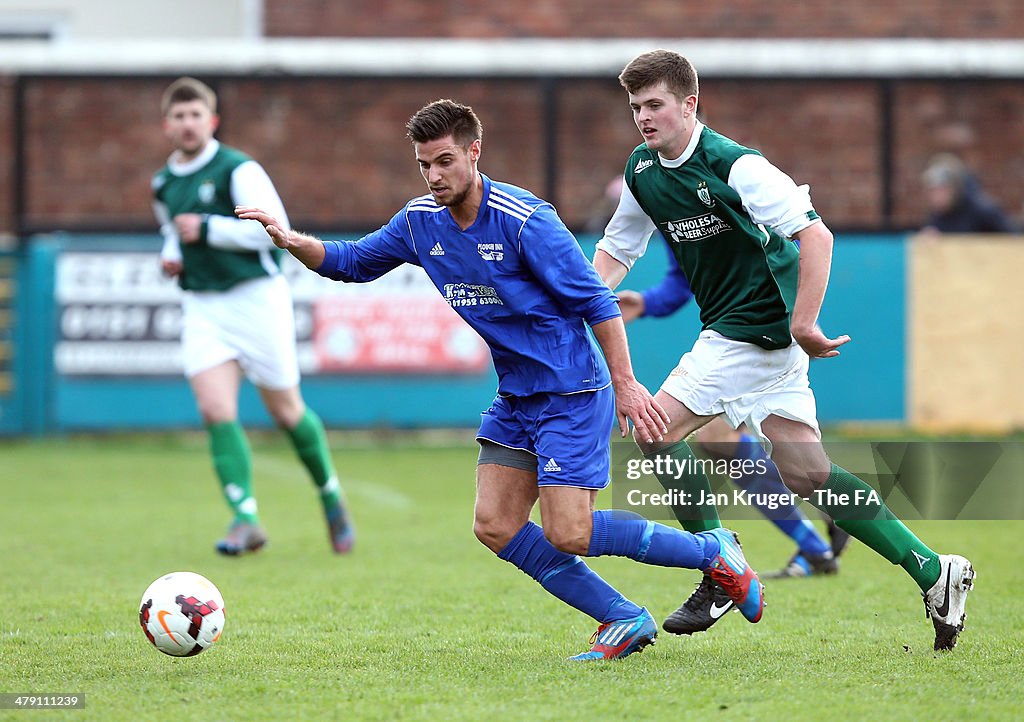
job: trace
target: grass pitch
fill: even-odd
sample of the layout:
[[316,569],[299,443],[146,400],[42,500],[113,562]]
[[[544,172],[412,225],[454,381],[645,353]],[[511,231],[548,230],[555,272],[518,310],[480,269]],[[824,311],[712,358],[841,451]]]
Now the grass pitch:
[[[564,659],[585,649],[596,624],[546,595],[533,581],[483,548],[471,535],[475,447],[340,440],[334,456],[359,529],[356,552],[345,559],[332,555],[313,488],[288,447],[276,435],[254,439],[256,491],[272,543],[261,553],[240,559],[220,558],[211,547],[228,522],[200,435],[0,442],[0,693],[85,693],[85,710],[37,712],[33,719],[162,720],[341,720],[618,719],[811,720],[1019,719],[1024,677],[1024,522],[916,522],[911,526],[934,548],[968,555],[979,572],[960,645],[951,654],[931,651],[932,631],[915,585],[905,574],[858,544],[851,545],[838,577],[768,582],[766,616],[755,626],[732,613],[708,634],[685,638],[662,634],[654,647],[619,663],[578,665]],[[148,645],[136,621],[139,597],[151,580],[171,570],[194,570],[212,579],[225,596],[228,623],[214,648],[192,659],[167,658]],[[663,619],[698,582],[697,574],[604,558],[591,562],[613,585]],[[791,553],[787,540],[766,522],[735,522],[752,565],[765,570],[780,566]],[[26,719],[21,711],[0,710],[0,719]]]

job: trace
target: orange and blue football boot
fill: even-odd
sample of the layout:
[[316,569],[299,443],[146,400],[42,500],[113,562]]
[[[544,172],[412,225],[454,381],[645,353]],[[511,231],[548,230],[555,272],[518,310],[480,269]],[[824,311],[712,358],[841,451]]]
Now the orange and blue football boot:
[[735,533],[727,529],[719,528],[701,533],[714,535],[720,544],[720,551],[705,571],[726,593],[747,620],[755,624],[761,619],[764,603],[764,588],[755,572],[746,561]]
[[215,548],[218,553],[229,556],[237,556],[258,551],[268,543],[267,535],[259,524],[245,521],[235,521],[230,527],[224,538],[215,543]]
[[657,625],[645,607],[641,614],[633,618],[605,623],[601,624],[590,640],[592,648],[588,651],[569,658],[573,661],[587,661],[621,659],[654,643],[657,635]]

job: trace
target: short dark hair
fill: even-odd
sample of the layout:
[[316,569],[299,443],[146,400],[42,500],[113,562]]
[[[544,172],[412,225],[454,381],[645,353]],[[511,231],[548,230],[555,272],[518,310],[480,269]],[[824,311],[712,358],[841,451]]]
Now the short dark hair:
[[467,147],[477,140],[482,139],[482,125],[472,108],[449,99],[439,99],[428,104],[415,113],[406,124],[407,136],[413,143],[422,143],[439,139],[451,135],[454,141],[461,146]]
[[699,85],[696,69],[689,60],[675,52],[659,49],[639,55],[628,63],[619,76],[620,83],[629,93],[634,94],[664,81],[667,89],[681,100],[691,95],[698,95]]
[[209,86],[197,79],[185,76],[177,79],[167,87],[162,96],[161,105],[162,114],[166,116],[172,105],[183,102],[189,102],[200,99],[210,110],[212,114],[217,112],[217,96]]

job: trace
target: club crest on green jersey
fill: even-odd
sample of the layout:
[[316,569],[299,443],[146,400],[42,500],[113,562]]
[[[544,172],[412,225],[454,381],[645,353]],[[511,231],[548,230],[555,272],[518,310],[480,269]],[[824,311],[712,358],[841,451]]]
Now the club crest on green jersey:
[[716,201],[712,197],[706,181],[702,181],[697,185],[696,194],[703,204],[709,208],[714,208]]
[[209,204],[213,202],[216,196],[216,187],[213,180],[208,179],[204,181],[199,185],[197,193],[200,201],[204,204]]

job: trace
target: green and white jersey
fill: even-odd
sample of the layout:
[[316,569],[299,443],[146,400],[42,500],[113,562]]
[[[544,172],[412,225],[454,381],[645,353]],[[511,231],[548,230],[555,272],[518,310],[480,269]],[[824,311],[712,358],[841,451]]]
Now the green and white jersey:
[[791,344],[790,319],[796,294],[799,251],[790,237],[820,219],[810,203],[808,186],[799,186],[754,150],[740,145],[698,122],[681,157],[669,161],[642,144],[633,151],[626,165],[622,197],[598,247],[629,268],[644,253],[653,231],[660,230],[688,279],[698,305],[703,328],[715,330],[727,338],[752,343],[769,350],[785,348]]
[[[279,261],[282,251],[275,247],[260,222],[235,218],[234,209],[237,204],[260,207],[287,225],[287,217],[281,201],[269,177],[261,166],[244,153],[212,140],[197,157],[187,162],[176,161],[173,154],[163,169],[154,175],[152,183],[154,213],[160,223],[164,244],[161,254],[162,259],[182,262],[184,269],[178,279],[182,289],[196,291],[224,291],[243,281],[280,273]],[[172,220],[176,215],[188,213],[201,214],[204,218],[198,243],[181,243]]]

